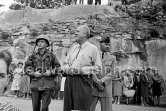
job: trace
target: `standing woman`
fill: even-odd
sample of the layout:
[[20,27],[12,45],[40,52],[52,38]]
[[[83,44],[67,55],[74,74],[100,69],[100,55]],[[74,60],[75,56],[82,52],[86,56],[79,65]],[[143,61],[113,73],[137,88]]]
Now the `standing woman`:
[[14,73],[14,78],[11,86],[11,90],[14,90],[16,95],[14,96],[17,97],[18,97],[21,84],[21,78],[23,74],[23,66],[22,68],[23,64],[24,63],[20,62],[18,64],[18,68],[15,69],[13,75]]
[[113,94],[115,102],[115,104],[120,104],[120,98],[122,95],[122,83],[123,79],[121,75],[121,73],[118,67],[117,69],[116,67],[115,72],[115,76],[118,78],[114,80],[113,83]]
[[141,88],[141,105],[144,106],[148,106],[148,104],[147,103],[149,94],[147,93],[149,92],[148,89],[150,83],[147,73],[150,73],[150,68],[147,68],[145,73],[145,71],[144,71],[140,74],[140,78]]
[[162,95],[161,84],[164,80],[162,76],[158,74],[158,70],[152,70],[153,74],[152,79],[153,79],[153,83],[152,87],[153,95],[154,105],[160,106],[160,96]]
[[23,94],[24,93],[23,99],[24,98],[25,98],[29,99],[30,89],[30,77],[23,72],[23,75],[21,79],[21,85],[20,90]]
[[133,93],[134,95],[135,91],[130,89],[133,87],[133,82],[134,84],[132,73],[134,72],[131,70],[127,69],[124,76],[123,87],[123,93],[126,97],[127,99],[127,103],[128,105],[130,101],[129,101],[132,96],[134,96]]

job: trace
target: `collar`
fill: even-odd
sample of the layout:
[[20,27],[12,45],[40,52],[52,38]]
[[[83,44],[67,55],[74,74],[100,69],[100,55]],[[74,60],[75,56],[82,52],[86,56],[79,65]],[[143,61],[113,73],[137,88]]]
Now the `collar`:
[[[89,42],[87,41],[85,42],[81,45],[81,48],[85,48],[84,47],[89,44]],[[79,46],[80,46],[80,45],[79,44]]]
[[103,52],[101,53],[105,55],[103,56],[110,56],[110,52]]
[[112,56],[111,56],[110,52],[101,52],[104,53],[102,60],[102,61],[106,61],[111,60]]
[[[47,53],[48,53],[49,50],[47,48],[43,54],[43,55]],[[36,50],[38,51],[35,53],[40,55],[40,51],[38,50]]]

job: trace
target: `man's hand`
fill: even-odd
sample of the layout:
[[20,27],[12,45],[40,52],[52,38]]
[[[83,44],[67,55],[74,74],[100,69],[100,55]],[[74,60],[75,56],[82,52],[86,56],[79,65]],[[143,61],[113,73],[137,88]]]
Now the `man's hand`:
[[67,67],[69,68],[64,68],[63,70],[64,74],[68,75],[72,75],[72,71],[71,68]]
[[46,70],[46,73],[45,71],[44,76],[50,76],[51,75],[51,71],[50,70]]
[[95,81],[98,85],[102,85],[102,81],[99,79]]
[[69,75],[73,75],[76,74],[74,75],[79,74],[79,69],[77,68],[73,68],[67,67],[69,68],[64,68],[63,70],[64,74]]
[[102,80],[98,79],[95,81],[96,86],[99,90],[100,91],[104,91],[104,86]]
[[79,71],[77,68],[71,68],[70,71],[71,69],[71,73],[77,75],[75,74],[79,74],[78,70]]
[[26,72],[29,76],[33,76],[34,74],[34,72],[33,67],[29,66],[30,67],[27,67],[25,71],[26,71]]
[[37,70],[34,74],[34,76],[38,78],[38,77],[42,77],[43,75],[38,71]]

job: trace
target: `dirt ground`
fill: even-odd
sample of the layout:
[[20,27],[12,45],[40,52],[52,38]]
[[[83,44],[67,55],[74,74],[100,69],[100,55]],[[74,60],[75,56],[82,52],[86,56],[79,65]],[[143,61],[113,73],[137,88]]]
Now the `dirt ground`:
[[[136,105],[128,105],[124,104],[120,105],[113,104],[113,111],[165,111],[166,109],[166,108],[156,107],[143,107]],[[31,100],[22,99],[22,98],[6,97],[1,97],[1,99],[4,99],[12,102],[17,106],[24,111],[32,111],[32,105]],[[61,100],[52,100],[51,105],[50,103],[49,111],[63,111],[63,101]],[[100,111],[100,104],[98,103],[96,110],[96,111]]]

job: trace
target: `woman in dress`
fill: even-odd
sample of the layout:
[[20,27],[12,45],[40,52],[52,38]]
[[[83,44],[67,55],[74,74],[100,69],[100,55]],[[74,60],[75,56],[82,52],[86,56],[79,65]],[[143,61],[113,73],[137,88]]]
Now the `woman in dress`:
[[115,102],[113,103],[117,104],[120,104],[120,98],[122,95],[122,83],[123,79],[120,72],[119,68],[116,68],[115,70],[115,74],[117,78],[117,80],[116,78],[113,82],[113,94]]
[[148,73],[150,73],[150,68],[147,68],[145,73],[144,69],[143,71],[140,75],[141,90],[141,105],[144,106],[148,106],[147,101],[148,103],[148,99],[149,93],[148,95],[149,91],[149,88],[148,90],[150,82],[150,81],[148,77]]
[[[133,71],[128,69],[127,69],[124,76],[123,87],[123,94],[126,96],[127,100],[127,104],[129,104],[131,96],[131,94],[128,93],[133,93],[133,91],[135,94],[134,90],[131,90],[131,88],[132,88],[134,83],[133,78]],[[133,96],[135,95],[132,94],[132,95]]]
[[23,94],[24,93],[23,99],[24,98],[29,99],[30,89],[30,80],[29,76],[24,73],[23,74],[23,75],[21,79],[21,85],[20,90]]
[[161,84],[164,80],[162,76],[158,74],[158,70],[152,70],[152,71],[154,75],[152,77],[153,83],[152,87],[153,95],[154,105],[160,106],[160,96],[162,95]]
[[12,83],[11,90],[14,90],[15,91],[15,95],[17,95],[14,97],[18,97],[19,92],[21,83],[21,78],[23,74],[23,67],[22,69],[23,63],[21,62],[18,63],[18,68],[15,69],[13,75],[14,73],[14,78]]

